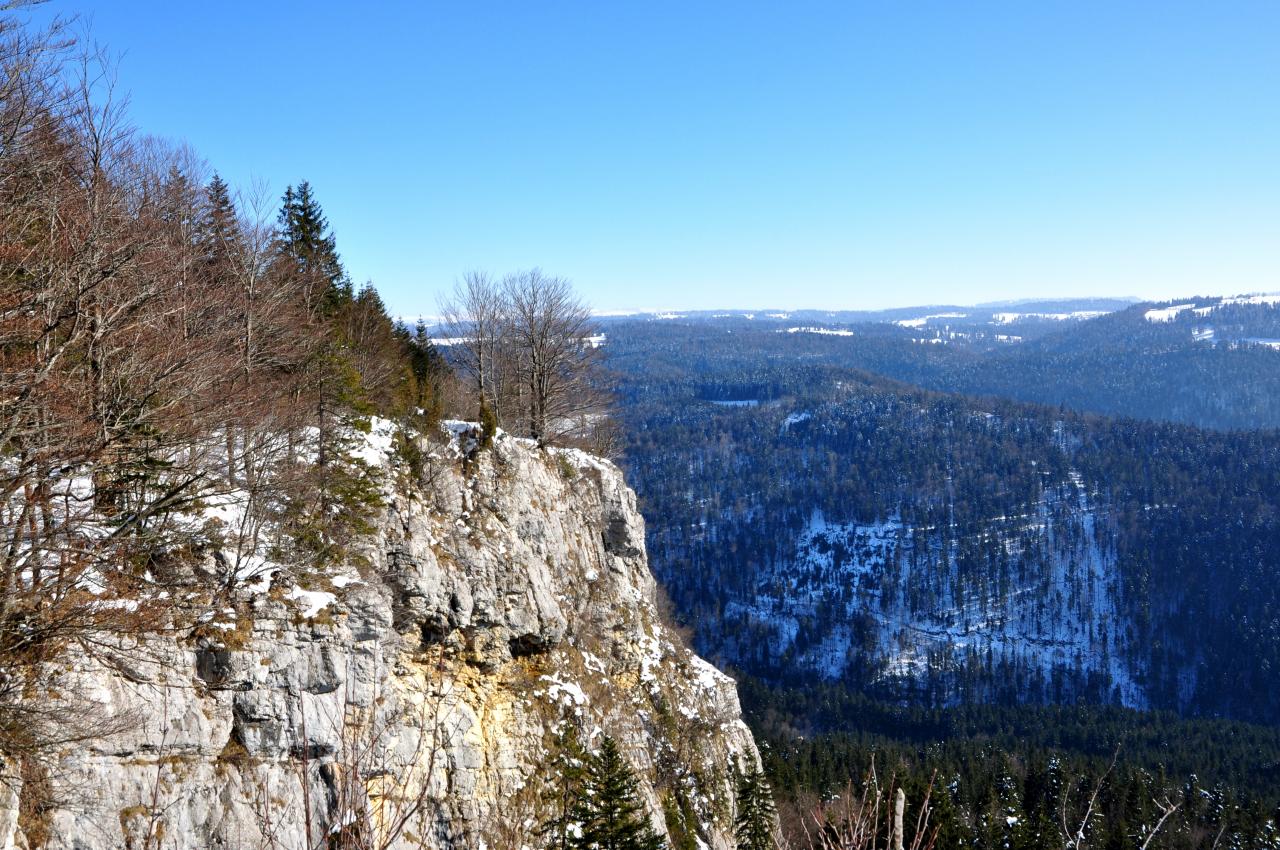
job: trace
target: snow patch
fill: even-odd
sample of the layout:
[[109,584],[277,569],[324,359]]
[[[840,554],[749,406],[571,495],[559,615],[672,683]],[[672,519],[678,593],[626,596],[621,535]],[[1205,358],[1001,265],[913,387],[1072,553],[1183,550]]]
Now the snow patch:
[[1173,321],[1182,312],[1195,308],[1195,304],[1191,303],[1187,303],[1163,308],[1152,309],[1145,312],[1144,317],[1148,322],[1159,323],[1164,323]]
[[313,618],[336,601],[336,596],[332,592],[306,590],[295,584],[288,593],[288,598],[299,603],[303,610],[303,617],[307,619]]
[[853,331],[845,329],[838,329],[810,326],[805,327],[794,327],[785,329],[785,333],[793,334],[800,333],[845,337],[850,337],[854,335]]

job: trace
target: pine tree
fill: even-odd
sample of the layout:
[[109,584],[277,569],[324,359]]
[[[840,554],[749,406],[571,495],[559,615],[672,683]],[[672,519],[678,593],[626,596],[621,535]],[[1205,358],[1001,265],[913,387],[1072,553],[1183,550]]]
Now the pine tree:
[[[395,365],[384,361],[400,357],[384,307],[371,290],[358,300],[338,257],[335,238],[308,182],[303,181],[297,188],[286,188],[278,218],[275,272],[295,282],[304,314],[317,332],[310,335],[309,348],[297,378],[297,400],[306,411],[313,430],[305,439],[313,453],[298,472],[299,487],[286,501],[286,524],[292,539],[318,568],[348,557],[352,540],[372,530],[371,519],[380,506],[379,471],[352,454],[360,432],[370,429],[369,416],[376,411],[375,391],[383,402],[394,382]],[[397,350],[388,354],[386,342]]]
[[665,850],[665,842],[654,830],[640,800],[637,781],[631,769],[612,738],[605,736],[599,751],[588,760],[581,794],[572,808],[572,819],[578,826],[576,834],[571,836],[567,846],[573,850]]
[[739,779],[736,798],[737,812],[734,822],[734,831],[740,850],[771,850],[775,847],[773,826],[776,810],[772,796],[772,790],[759,767],[753,764]]

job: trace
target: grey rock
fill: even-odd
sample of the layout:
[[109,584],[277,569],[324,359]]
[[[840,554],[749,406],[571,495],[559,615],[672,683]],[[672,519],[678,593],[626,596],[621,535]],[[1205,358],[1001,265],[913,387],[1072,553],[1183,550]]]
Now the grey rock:
[[[143,835],[160,830],[165,848],[313,848],[352,819],[369,815],[396,834],[390,848],[470,848],[535,845],[534,828],[547,814],[544,794],[555,733],[570,723],[588,743],[610,733],[632,760],[656,827],[665,833],[659,788],[684,787],[699,820],[698,834],[713,849],[733,847],[731,763],[757,762],[758,752],[740,714],[734,683],[692,654],[659,618],[635,497],[614,465],[577,452],[543,449],[503,435],[491,447],[439,472],[429,486],[391,495],[377,533],[363,545],[368,568],[360,581],[338,588],[335,602],[308,621],[298,605],[269,595],[239,601],[253,619],[234,639],[155,637],[148,641],[150,659],[126,676],[88,658],[67,675],[121,728],[98,745],[69,747],[55,768],[62,803],[52,814],[52,849],[101,850],[144,845]],[[12,785],[0,784],[0,850],[24,845],[16,825]]]

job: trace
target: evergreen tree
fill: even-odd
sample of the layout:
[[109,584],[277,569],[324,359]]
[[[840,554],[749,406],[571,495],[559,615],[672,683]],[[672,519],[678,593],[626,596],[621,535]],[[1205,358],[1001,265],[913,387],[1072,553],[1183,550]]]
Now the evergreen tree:
[[349,556],[350,541],[370,531],[372,518],[381,504],[379,484],[380,471],[352,454],[358,433],[370,429],[369,416],[379,409],[376,402],[386,402],[394,385],[400,350],[396,345],[390,321],[379,298],[370,290],[357,299],[339,259],[335,238],[308,182],[286,188],[278,218],[277,273],[294,280],[305,314],[317,332],[310,335],[308,351],[298,377],[297,398],[306,409],[313,430],[303,438],[312,452],[296,475],[300,485],[286,502],[285,526],[295,544],[309,555],[314,566],[323,567]]
[[352,284],[343,267],[336,249],[336,239],[309,183],[304,179],[295,190],[292,186],[286,188],[278,220],[280,258],[300,280],[305,304],[310,314],[319,317],[331,317],[338,308],[352,300],[354,293]]
[[235,204],[228,185],[216,172],[205,189],[207,208],[203,239],[205,256],[215,267],[226,262],[232,248],[240,237]]
[[542,797],[549,805],[553,814],[540,826],[539,835],[545,841],[547,850],[570,850],[575,828],[575,803],[581,795],[589,758],[580,743],[576,728],[567,723],[557,736],[553,756],[548,767],[554,772],[555,780]]
[[605,736],[599,751],[588,760],[581,793],[571,810],[571,818],[578,826],[567,845],[573,850],[664,850],[665,842],[653,829],[639,797],[637,781],[631,769],[612,738]]
[[373,411],[364,396],[359,375],[342,348],[330,344],[312,356],[303,389],[310,404],[313,428],[305,439],[312,456],[303,460],[296,476],[298,486],[286,501],[285,522],[293,541],[307,554],[315,567],[322,568],[349,557],[350,542],[373,531],[372,519],[381,505],[380,470],[354,455],[358,434],[370,430],[369,416]]
[[752,764],[740,777],[737,788],[736,800],[737,812],[734,822],[734,831],[740,850],[772,850],[775,846],[773,827],[776,812],[771,789],[761,769]]
[[424,322],[420,318],[411,333],[406,327],[406,348],[408,352],[410,369],[413,376],[413,401],[416,408],[427,423],[437,423],[443,414],[444,383],[450,372],[450,366],[431,339]]

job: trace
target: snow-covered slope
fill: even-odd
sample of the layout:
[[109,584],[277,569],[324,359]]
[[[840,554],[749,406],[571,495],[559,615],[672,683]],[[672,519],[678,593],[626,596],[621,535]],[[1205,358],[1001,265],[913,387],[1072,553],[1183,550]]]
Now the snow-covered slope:
[[774,563],[753,600],[729,604],[725,622],[744,621],[750,634],[767,635],[770,652],[790,658],[793,665],[827,679],[842,679],[852,668],[866,670],[873,680],[909,688],[932,676],[956,677],[985,677],[1001,665],[1018,668],[1019,674],[1052,688],[1055,679],[1079,683],[1098,676],[1107,684],[1110,700],[1140,708],[1147,704],[1131,664],[1126,635],[1117,629],[1115,552],[1105,546],[1100,524],[1105,524],[1074,475],[1071,483],[1046,494],[1029,514],[992,519],[983,535],[998,538],[1005,561],[994,572],[995,582],[971,582],[962,561],[966,540],[949,530],[913,528],[895,517],[875,524],[832,522],[815,510],[807,526],[796,536],[793,556]]

